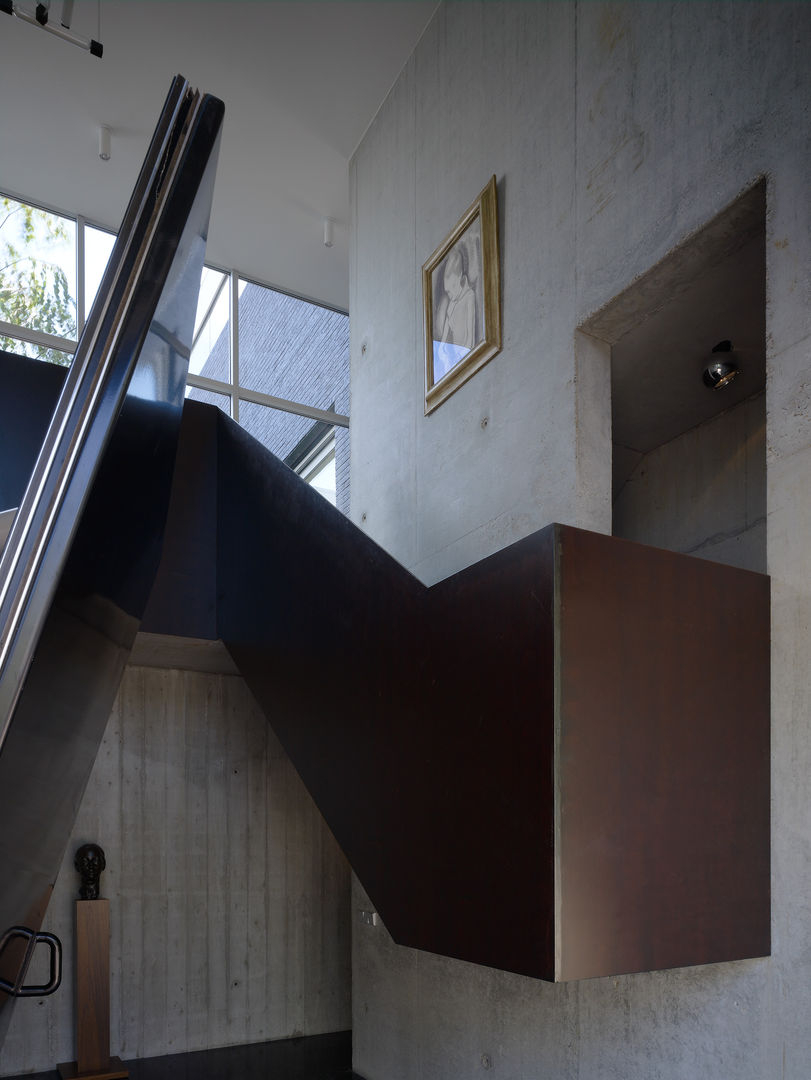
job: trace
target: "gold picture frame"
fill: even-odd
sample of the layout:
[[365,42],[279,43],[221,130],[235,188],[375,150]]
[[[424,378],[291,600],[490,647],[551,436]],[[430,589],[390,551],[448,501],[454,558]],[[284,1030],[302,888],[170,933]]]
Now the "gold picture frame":
[[425,414],[432,412],[502,349],[496,176],[493,176],[450,234],[422,266],[425,339]]

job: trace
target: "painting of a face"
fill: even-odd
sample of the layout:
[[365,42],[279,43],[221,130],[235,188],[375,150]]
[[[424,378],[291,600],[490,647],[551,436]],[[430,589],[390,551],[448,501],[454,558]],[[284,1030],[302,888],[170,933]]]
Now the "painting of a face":
[[477,217],[464,232],[432,274],[433,314],[433,382],[437,382],[470,353],[483,338],[483,306],[481,260],[481,222]]
[[462,261],[461,254],[456,250],[453,251],[446,261],[443,279],[445,291],[450,298],[456,300],[462,292]]
[[426,417],[501,350],[501,318],[497,196],[496,179],[493,175],[484,189],[421,267],[423,305],[425,382],[425,409]]

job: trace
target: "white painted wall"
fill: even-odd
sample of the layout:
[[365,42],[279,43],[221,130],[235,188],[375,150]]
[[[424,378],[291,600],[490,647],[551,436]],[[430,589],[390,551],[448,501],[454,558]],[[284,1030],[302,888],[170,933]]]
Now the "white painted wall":
[[[806,1080],[811,1071],[811,682],[808,659],[811,648],[811,222],[809,216],[811,64],[811,6],[791,3],[443,3],[353,159],[351,170],[352,518],[425,581],[435,581],[553,520],[605,529],[610,518],[610,488],[600,497],[598,477],[610,483],[610,446],[604,376],[581,370],[591,354],[582,345],[575,365],[575,328],[731,202],[761,175],[767,176],[767,550],[773,590],[773,957],[751,961],[553,986],[397,947],[383,928],[353,923],[353,997],[355,1069],[369,1080],[428,1080],[478,1076],[594,1080],[734,1080]],[[504,351],[432,415],[424,418],[420,266],[493,172],[498,176],[502,231]],[[353,908],[369,903],[356,884]]]
[[18,1001],[0,1059],[0,1076],[53,1069],[58,1062],[75,1060],[73,915],[79,884],[72,857],[84,842],[100,842],[108,859],[100,890],[111,904],[111,1053],[130,1059],[350,1028],[349,874],[346,862],[262,713],[239,676],[130,666],[127,670],[75,824],[44,924],[64,941],[64,986],[52,997]]

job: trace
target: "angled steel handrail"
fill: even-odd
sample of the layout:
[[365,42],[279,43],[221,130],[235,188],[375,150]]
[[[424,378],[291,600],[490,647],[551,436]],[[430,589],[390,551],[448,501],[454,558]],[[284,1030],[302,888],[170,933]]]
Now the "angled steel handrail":
[[149,593],[159,560],[210,211],[223,106],[216,98],[196,93],[179,75],[173,82],[94,304],[0,559],[0,784],[6,808],[0,820],[0,938],[7,946],[0,957],[0,1045],[16,998],[47,989],[24,986],[25,970],[37,941],[51,949],[51,989],[58,980],[57,945],[39,930],[69,835]]
[[[20,642],[20,629],[62,501],[115,355],[122,324],[135,299],[139,272],[157,228],[161,209],[178,164],[180,142],[176,142],[176,126],[186,111],[185,130],[189,128],[190,112],[200,108],[200,95],[191,92],[187,81],[179,77],[174,80],[125,215],[112,262],[103,276],[97,303],[93,306],[27,489],[0,558],[0,747],[4,740],[36,642],[36,632]],[[40,607],[44,607],[56,588],[56,575],[42,590]],[[14,646],[22,645],[15,659],[16,678],[6,679]],[[145,232],[136,227],[152,199],[153,205]],[[111,317],[115,327],[102,342],[102,331]],[[89,388],[84,385],[95,363]],[[75,426],[68,436],[68,425],[73,417]],[[79,405],[83,388],[86,395]]]

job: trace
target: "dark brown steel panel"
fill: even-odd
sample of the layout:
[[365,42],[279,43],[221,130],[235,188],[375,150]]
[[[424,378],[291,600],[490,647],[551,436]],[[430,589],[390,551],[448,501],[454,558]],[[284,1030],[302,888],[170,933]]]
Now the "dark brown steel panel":
[[[219,452],[218,616],[220,633],[394,938],[402,944],[546,979],[572,979],[762,955],[769,951],[769,579],[748,572],[556,525],[426,589],[242,431],[222,417]],[[556,676],[559,701],[557,750],[554,719]],[[561,900],[555,927],[555,868]]]
[[421,797],[427,811],[422,846],[416,900],[424,912],[420,936],[400,931],[403,940],[422,948],[524,974],[552,978],[554,949],[553,750],[554,746],[553,529],[546,529],[496,554],[426,591],[423,604],[423,631],[416,644],[423,654],[421,735],[434,752],[423,759]]
[[767,955],[770,948],[769,887],[769,582],[765,576],[596,534],[560,528],[560,656],[559,865],[562,905],[558,978],[571,979]]
[[552,790],[552,533],[549,529],[428,590],[244,432],[221,417],[219,454],[218,615],[221,635],[396,942],[505,969],[551,978],[553,933]]
[[0,463],[0,510],[19,507],[64,382],[67,369],[0,350]]
[[[157,630],[195,610],[207,620],[213,600],[193,604],[193,577],[205,596],[213,587],[211,560],[216,547],[217,631],[227,645],[396,941],[402,944],[545,979],[571,979],[761,955],[769,950],[769,579],[751,573],[561,526],[552,526],[427,589],[240,428],[208,406],[190,404],[185,411],[165,555],[151,607]],[[561,899],[555,928],[555,868]],[[560,703],[555,747],[555,679]],[[187,551],[189,580],[177,573]]]
[[216,548],[217,514],[216,457],[217,409],[188,399],[184,403],[161,559],[141,625],[141,631],[190,638],[216,639]]

